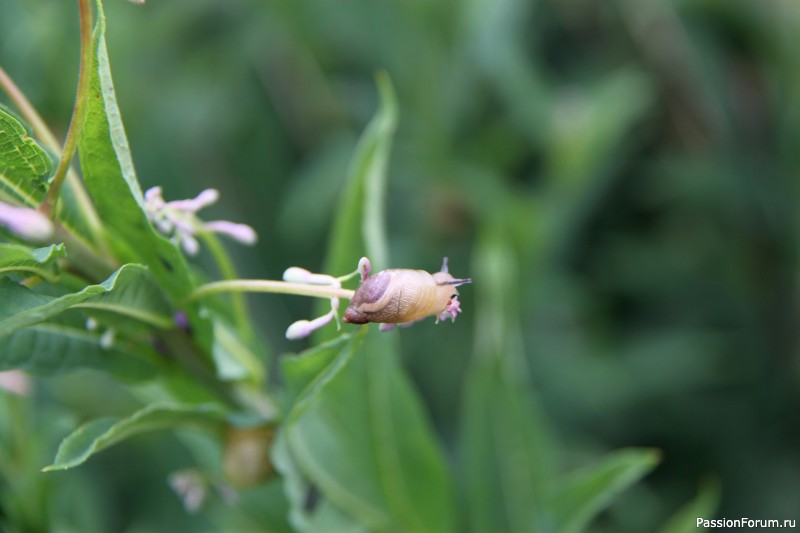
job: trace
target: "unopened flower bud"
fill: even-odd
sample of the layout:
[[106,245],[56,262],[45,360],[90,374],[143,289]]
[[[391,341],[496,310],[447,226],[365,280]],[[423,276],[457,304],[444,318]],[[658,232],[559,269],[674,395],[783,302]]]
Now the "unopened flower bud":
[[4,225],[11,231],[24,239],[34,241],[46,241],[52,236],[54,229],[53,225],[47,216],[34,209],[16,206],[0,202],[0,225]]

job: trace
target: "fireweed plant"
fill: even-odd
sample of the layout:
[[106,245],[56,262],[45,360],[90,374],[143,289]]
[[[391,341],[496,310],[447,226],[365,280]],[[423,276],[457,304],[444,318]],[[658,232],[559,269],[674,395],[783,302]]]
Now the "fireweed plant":
[[[22,474],[37,484],[51,471],[75,468],[106,448],[145,431],[191,429],[204,435],[218,453],[210,455],[177,431],[197,466],[175,472],[167,480],[189,513],[207,511],[222,529],[329,531],[581,531],[619,492],[645,475],[658,461],[653,450],[625,449],[567,477],[555,472],[544,429],[528,395],[513,317],[493,294],[506,289],[489,280],[512,280],[501,230],[479,242],[476,292],[482,304],[477,323],[495,325],[504,335],[476,334],[481,351],[498,357],[476,357],[469,372],[460,457],[466,475],[454,476],[421,402],[398,361],[397,333],[382,333],[368,322],[379,322],[383,330],[429,317],[454,320],[461,310],[456,287],[472,280],[451,277],[446,262],[436,274],[415,270],[372,270],[389,267],[382,210],[387,164],[397,113],[392,88],[385,74],[377,77],[382,105],[358,143],[333,229],[325,274],[289,266],[281,280],[240,280],[221,240],[253,245],[258,237],[249,225],[226,221],[203,221],[199,211],[220,199],[219,191],[210,188],[187,200],[166,200],[161,187],[140,190],[111,80],[102,1],[78,0],[81,42],[80,74],[72,118],[62,146],[2,67],[0,81],[11,107],[0,109],[0,368],[0,388],[23,397],[36,394],[32,376],[55,376],[86,368],[102,372],[130,389],[142,408],[122,418],[102,417],[77,426],[61,443],[52,464]],[[277,379],[267,379],[269,351],[256,339],[243,292],[282,293],[321,299],[318,317],[285,325],[287,339],[312,338],[310,350],[279,358]],[[204,247],[211,253],[222,279],[198,271],[188,260]],[[26,530],[26,519],[0,501],[13,530]],[[80,174],[71,160],[79,152]],[[508,444],[497,448],[497,434]]]

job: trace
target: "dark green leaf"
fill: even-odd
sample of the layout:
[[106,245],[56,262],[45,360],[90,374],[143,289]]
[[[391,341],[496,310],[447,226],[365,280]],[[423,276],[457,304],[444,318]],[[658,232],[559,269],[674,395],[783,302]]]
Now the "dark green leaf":
[[553,511],[560,533],[571,533],[583,531],[593,518],[610,504],[618,494],[640,479],[655,467],[659,461],[659,454],[656,450],[644,449],[627,449],[614,452],[597,463],[573,475],[556,494],[553,504]]
[[33,249],[23,245],[0,243],[0,274],[7,273],[21,272],[28,276],[33,275],[41,277],[49,281],[54,281],[60,272],[58,259],[66,256],[63,244],[53,245],[43,248]]
[[700,490],[695,499],[688,503],[672,516],[660,531],[660,533],[693,533],[707,529],[697,525],[697,519],[702,518],[706,520],[711,520],[714,516],[719,503],[720,491],[719,481],[708,481],[700,486]]
[[105,371],[122,380],[138,380],[155,376],[156,367],[141,355],[143,349],[119,341],[107,348],[103,347],[100,334],[63,324],[38,324],[15,331],[10,335],[0,337],[0,370],[22,369],[38,375],[54,375],[86,368]]
[[44,468],[43,471],[65,470],[80,465],[92,455],[137,434],[162,429],[173,429],[187,427],[194,427],[216,431],[221,430],[225,422],[225,413],[217,406],[210,404],[193,405],[171,404],[153,404],[142,409],[125,419],[105,418],[94,420],[83,425],[62,441],[53,464]]
[[20,284],[7,280],[0,280],[0,299],[4,304],[0,309],[0,338],[22,328],[44,321],[74,307],[83,307],[121,315],[163,328],[172,327],[172,320],[162,295],[149,277],[145,268],[139,265],[124,265],[105,281],[98,285],[91,285],[78,292],[55,298],[37,293]]
[[48,154],[32,139],[28,137],[24,127],[16,118],[0,108],[0,190],[27,206],[34,207],[38,205],[44,197],[47,189],[46,179],[49,175],[52,167],[52,162]]

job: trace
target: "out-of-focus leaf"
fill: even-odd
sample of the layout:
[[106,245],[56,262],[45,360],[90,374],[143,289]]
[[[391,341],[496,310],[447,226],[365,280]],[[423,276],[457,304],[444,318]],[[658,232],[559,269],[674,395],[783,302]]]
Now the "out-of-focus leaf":
[[97,22],[94,32],[94,58],[89,99],[86,112],[86,118],[79,142],[80,163],[85,181],[107,230],[113,236],[109,241],[122,262],[142,262],[149,266],[153,274],[167,293],[178,301],[192,289],[186,261],[176,246],[156,231],[147,218],[144,208],[143,195],[136,176],[112,81],[105,39],[105,18],[101,1],[97,0]]
[[287,419],[284,429],[291,454],[304,474],[329,501],[369,529],[382,530],[395,528],[410,531],[449,531],[453,529],[453,495],[443,458],[417,396],[405,377],[395,358],[379,351],[380,339],[376,345],[373,337],[383,335],[374,328],[366,334],[364,345],[347,344],[335,360],[304,392]]
[[257,383],[261,383],[264,378],[264,368],[262,363],[249,347],[239,338],[234,330],[223,320],[217,317],[213,322],[214,334],[212,353],[219,379],[232,381],[250,379]]
[[653,103],[653,88],[646,77],[634,70],[622,69],[609,74],[595,86],[584,91],[562,96],[554,108],[554,116],[549,134],[548,164],[549,168],[547,174],[567,188],[571,196],[582,197],[574,191],[586,189],[588,180],[596,178],[599,169],[607,167],[610,159],[618,155],[623,142],[633,135],[633,126],[642,120]]
[[302,392],[322,371],[326,369],[352,339],[349,335],[341,335],[335,339],[316,346],[296,355],[287,355],[280,358],[281,371],[287,400],[290,405],[300,396]]
[[646,449],[627,449],[614,452],[597,463],[573,475],[555,495],[552,506],[558,530],[563,533],[572,533],[583,531],[593,518],[610,504],[618,494],[640,479],[655,467],[659,461],[659,454],[656,450]]
[[225,412],[217,406],[212,404],[191,405],[175,404],[153,404],[142,409],[124,419],[109,417],[94,420],[83,425],[63,440],[59,447],[53,464],[46,467],[42,471],[65,470],[79,465],[86,461],[90,456],[130,437],[142,433],[162,429],[174,429],[180,427],[194,427],[216,431],[221,431],[225,423]]
[[395,93],[388,75],[381,73],[377,77],[381,106],[362,134],[350,165],[347,182],[342,192],[342,197],[337,208],[326,261],[326,272],[337,276],[354,270],[360,257],[365,254],[369,255],[375,269],[389,268],[384,215],[385,193],[387,177],[387,166],[397,121],[397,107]]
[[24,127],[16,118],[0,108],[0,189],[27,206],[34,207],[38,205],[44,197],[47,189],[46,179],[52,168],[52,162],[48,154],[32,139],[28,137]]
[[64,244],[54,245],[43,248],[33,249],[23,245],[4,243],[0,243],[0,274],[7,273],[20,272],[26,275],[33,275],[41,277],[49,281],[53,281],[58,277],[60,270],[58,259],[66,256]]
[[116,342],[108,348],[103,346],[100,334],[64,324],[43,323],[21,329],[0,338],[0,371],[15,369],[22,369],[38,375],[55,375],[86,368],[104,371],[122,380],[130,381],[150,378],[155,375],[156,366],[141,354],[143,348],[133,346],[126,342]]
[[163,297],[158,288],[149,278],[146,269],[139,265],[124,265],[101,284],[88,286],[80,291],[55,298],[37,293],[20,284],[7,280],[0,280],[0,301],[4,302],[0,310],[0,338],[22,328],[44,321],[69,309],[79,306],[116,314],[135,319],[158,327],[167,328],[172,327],[172,320]]
[[551,520],[545,508],[552,466],[549,449],[549,437],[534,402],[515,311],[516,303],[514,299],[518,274],[515,257],[504,240],[503,231],[493,231],[484,235],[475,253],[473,277],[481,282],[476,284],[478,316],[476,322],[476,352],[470,365],[463,409],[462,445],[466,484],[468,530],[477,532],[488,531],[528,532],[545,530]]
[[712,520],[718,505],[720,494],[720,487],[718,481],[709,481],[701,485],[700,490],[695,499],[688,503],[680,509],[671,517],[660,531],[660,533],[692,533],[706,529],[697,524],[698,517],[708,520]]
[[313,508],[309,508],[310,491],[313,490],[309,481],[302,473],[291,454],[286,440],[285,433],[281,432],[273,445],[271,456],[274,465],[283,477],[284,490],[290,504],[289,522],[295,530],[304,533],[325,533],[339,531],[343,532],[356,533],[367,530],[340,509],[333,505],[328,499],[323,497],[314,504]]

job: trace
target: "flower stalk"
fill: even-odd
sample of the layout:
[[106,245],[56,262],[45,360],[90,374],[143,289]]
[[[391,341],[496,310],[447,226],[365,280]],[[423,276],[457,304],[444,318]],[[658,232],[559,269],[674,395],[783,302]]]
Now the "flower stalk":
[[207,297],[211,295],[229,292],[253,292],[283,294],[314,297],[327,299],[334,298],[351,299],[355,291],[338,287],[272,280],[238,279],[240,280],[226,280],[208,283],[197,288],[187,296],[186,302],[188,302]]

